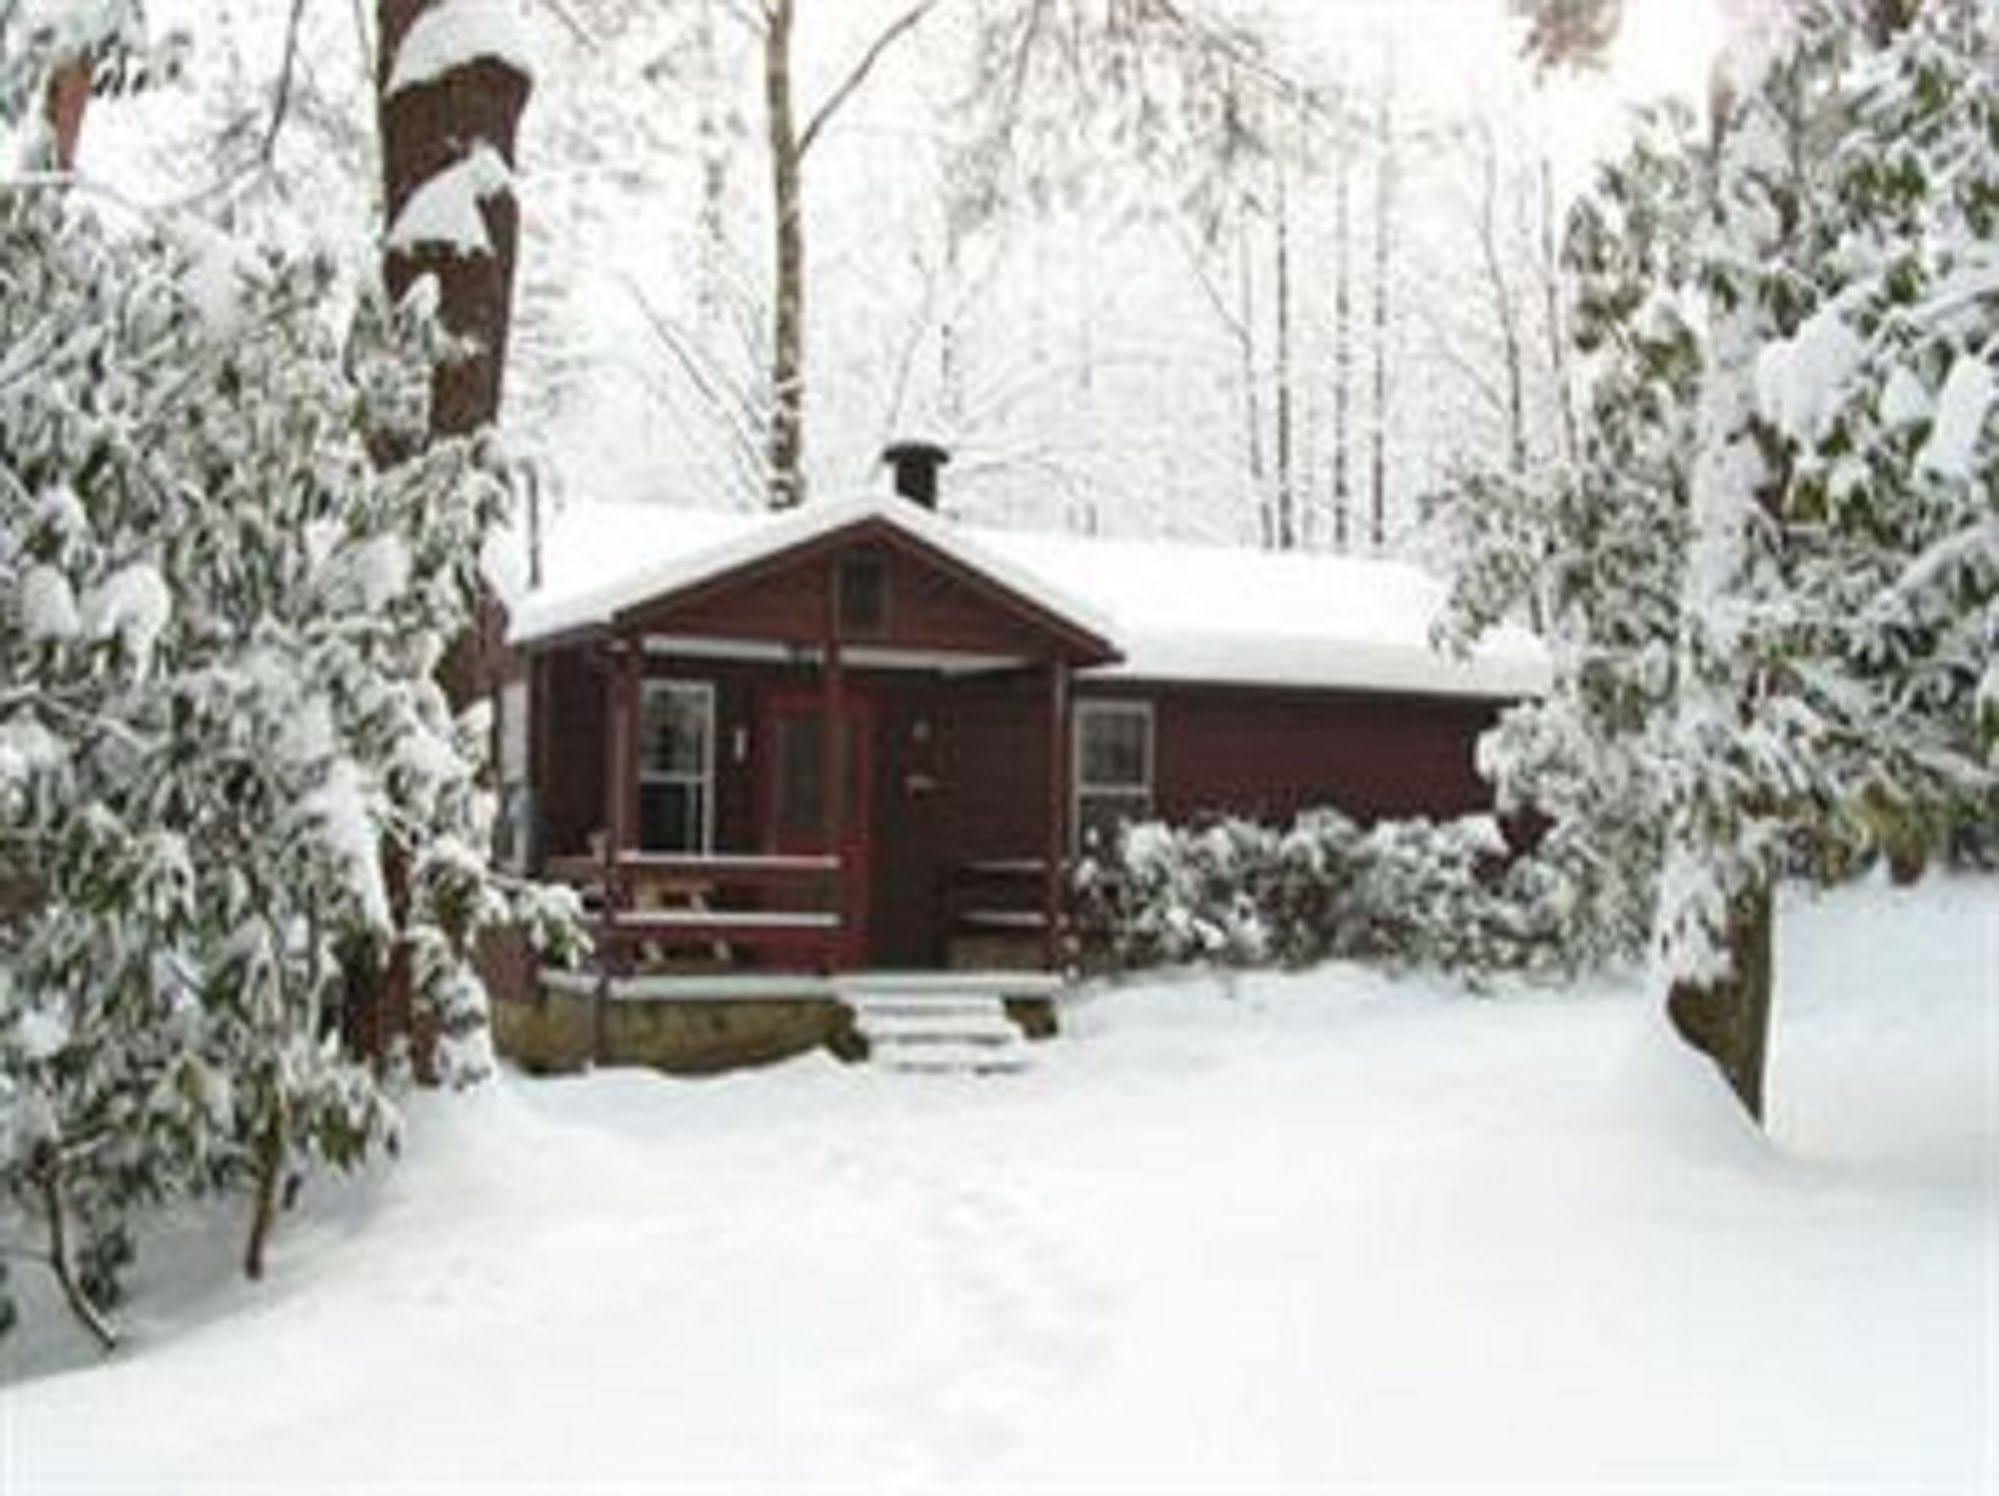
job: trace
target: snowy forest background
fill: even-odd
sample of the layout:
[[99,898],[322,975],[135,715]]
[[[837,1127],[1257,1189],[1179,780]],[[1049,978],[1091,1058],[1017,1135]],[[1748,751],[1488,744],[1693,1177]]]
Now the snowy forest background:
[[[1006,64],[1005,5],[853,3],[800,6],[791,52],[801,120],[885,38],[889,44],[806,157],[808,488],[836,491],[871,483],[884,441],[917,430],[955,451],[949,502],[963,514],[1042,527],[1361,549],[1409,540],[1422,496],[1465,454],[1517,450],[1523,464],[1550,460],[1561,442],[1560,216],[1636,83],[1696,88],[1670,7],[1640,8],[1604,73],[1538,72],[1501,0],[1217,9],[1216,36],[1244,60],[1183,63],[1163,40],[1123,61],[1144,78],[1063,76],[1078,61],[1051,54],[1025,84],[980,73]],[[661,5],[572,0],[528,11],[537,76],[517,151],[524,231],[505,413],[509,429],[549,454],[564,494],[748,507],[765,501],[761,413],[768,402],[772,195],[763,106],[765,30],[747,7],[717,0]],[[82,168],[146,203],[195,197],[225,218],[338,240],[365,261],[379,232],[371,16],[361,7],[290,5],[156,3],[147,12],[156,33],[187,33],[183,81],[92,112]],[[1202,112],[1176,120],[1175,88]]]

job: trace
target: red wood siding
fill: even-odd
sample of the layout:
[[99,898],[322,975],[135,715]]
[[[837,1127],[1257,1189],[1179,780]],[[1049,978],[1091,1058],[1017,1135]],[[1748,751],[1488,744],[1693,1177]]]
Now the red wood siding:
[[1332,806],[1363,822],[1413,816],[1446,817],[1490,808],[1490,789],[1475,773],[1475,739],[1495,721],[1499,708],[1488,702],[1356,694],[1283,692],[1215,687],[1093,688],[1079,680],[1078,699],[1126,698],[1153,701],[1155,718],[1155,805],[1159,815],[1178,822],[1224,812],[1277,823],[1313,806]]
[[545,760],[536,767],[535,797],[541,824],[540,850],[543,856],[581,855],[589,851],[588,836],[604,824],[604,793],[607,675],[592,646],[580,646],[551,652],[535,704],[538,715],[536,741]]
[[[1155,727],[1155,807],[1175,821],[1228,812],[1276,822],[1314,805],[1333,805],[1363,821],[1410,815],[1447,816],[1486,808],[1491,794],[1473,767],[1474,743],[1499,711],[1492,703],[1384,696],[1091,682],[1086,675],[1076,680],[1075,699],[1139,699],[1153,703]],[[1038,671],[1004,679],[941,684],[931,702],[936,826],[944,857],[959,861],[1039,855],[1046,830],[1047,685]],[[581,852],[602,818],[605,674],[591,650],[579,647],[554,653],[546,677],[545,762],[538,775],[545,850],[552,855]],[[755,850],[760,844],[752,777],[761,694],[772,689],[817,690],[816,669],[655,657],[646,660],[646,674],[711,681],[717,686],[716,849]],[[850,689],[907,698],[919,677],[854,672]],[[893,716],[907,730],[907,710]]]
[[961,683],[945,689],[941,714],[939,822],[947,862],[1041,857],[1046,833],[1046,798],[1049,781],[1047,705],[1048,693],[1045,676],[1035,672],[1001,684]]
[[[1091,682],[1085,673],[1075,681],[1074,700],[1144,700],[1154,709],[1154,812],[1177,822],[1230,813],[1276,823],[1312,806],[1331,805],[1362,821],[1421,814],[1440,818],[1487,807],[1490,794],[1473,769],[1474,743],[1499,712],[1492,703],[1370,695]],[[942,889],[953,866],[980,861],[1042,858],[1047,847],[1050,784],[1065,777],[1049,759],[1050,682],[1044,668],[953,682],[927,673],[853,671],[844,689],[875,723],[870,906],[869,959],[879,964],[921,966],[942,955]],[[551,651],[538,693],[537,788],[546,855],[585,853],[590,832],[604,823],[608,672],[594,647]],[[768,764],[766,703],[777,692],[815,696],[824,686],[816,667],[647,656],[645,675],[708,681],[716,687],[716,851],[766,851],[757,776]]]
[[849,643],[912,649],[947,650],[1026,657],[1046,654],[1050,639],[986,594],[910,553],[867,541],[842,550],[824,550],[757,570],[752,580],[732,579],[729,585],[695,594],[683,601],[641,611],[635,622],[653,631],[719,638],[812,644],[823,637],[829,579],[840,554],[855,553],[882,556],[887,565],[887,628],[848,636]]

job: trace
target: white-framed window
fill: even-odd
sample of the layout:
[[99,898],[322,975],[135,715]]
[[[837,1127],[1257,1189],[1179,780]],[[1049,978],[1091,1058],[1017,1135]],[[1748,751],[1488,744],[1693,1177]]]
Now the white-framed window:
[[1155,763],[1154,716],[1151,702],[1098,700],[1076,702],[1073,723],[1073,834],[1078,852],[1112,851],[1118,828],[1126,822],[1144,819],[1152,813]]
[[705,852],[712,849],[714,808],[715,688],[711,682],[673,679],[649,679],[642,683],[639,759],[639,845],[642,850],[661,852]]
[[496,772],[500,801],[494,831],[496,861],[509,868],[523,868],[529,859],[532,822],[532,800],[530,780],[530,702],[528,682],[524,678],[505,682],[496,693]]

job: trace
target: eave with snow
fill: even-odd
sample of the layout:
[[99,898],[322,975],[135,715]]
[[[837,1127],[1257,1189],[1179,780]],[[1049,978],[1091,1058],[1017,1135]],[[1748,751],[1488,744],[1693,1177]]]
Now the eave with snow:
[[[515,592],[496,680],[499,755],[515,854],[542,873],[590,886],[601,900],[600,947],[626,973],[649,966],[737,990],[748,977],[885,970],[1057,969],[1063,960],[1064,870],[1091,834],[1135,816],[1280,818],[1329,804],[1361,819],[1483,810],[1489,797],[1473,766],[1474,743],[1502,706],[1545,687],[1546,661],[1534,639],[1509,629],[1468,661],[1440,656],[1428,640],[1443,588],[1415,568],[1395,562],[1002,532],[959,524],[895,492],[821,501],[778,515],[587,502],[557,517],[541,541],[538,585]],[[904,473],[897,486],[921,494],[930,486]]]

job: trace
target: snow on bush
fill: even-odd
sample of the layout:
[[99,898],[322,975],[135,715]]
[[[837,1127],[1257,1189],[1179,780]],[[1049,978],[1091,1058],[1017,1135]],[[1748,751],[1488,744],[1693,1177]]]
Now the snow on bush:
[[1560,870],[1531,856],[1515,859],[1494,819],[1480,814],[1437,823],[1424,819],[1385,821],[1365,830],[1335,809],[1307,810],[1283,829],[1233,818],[1185,829],[1154,821],[1127,826],[1109,856],[1085,861],[1078,873],[1078,930],[1089,953],[1125,969],[1201,960],[1231,966],[1304,966],[1339,957],[1445,970],[1477,984],[1494,972],[1545,967],[1565,962],[1564,917],[1574,902]]
[[1556,666],[1553,691],[1510,712],[1481,752],[1503,810],[1531,807],[1554,824],[1535,861],[1561,872],[1587,938],[1634,953],[1652,923],[1673,975],[1709,983],[1730,965],[1731,912],[1783,871],[1837,878],[1880,853],[1915,871],[1932,852],[1983,856],[1999,824],[1999,692],[1991,663],[1999,640],[1999,426],[1992,418],[1999,325],[1999,88],[1988,62],[1999,42],[1999,12],[1974,0],[1933,0],[1878,50],[1848,5],[1791,6],[1726,101],[1724,150],[1681,109],[1654,109],[1572,212],[1564,254],[1576,297],[1572,325],[1586,381],[1574,457],[1517,474],[1469,467],[1429,507],[1458,573],[1442,641],[1462,649],[1504,620],[1529,616],[1545,631]]
[[336,338],[321,311],[337,289],[331,262],[246,250],[237,256],[239,315],[217,320],[180,234],[117,235],[66,194],[27,191],[0,202],[0,361],[31,355],[32,375],[0,380],[0,892],[27,890],[0,910],[0,1164],[12,1242],[39,1223],[77,1312],[92,1320],[115,1299],[136,1213],[187,1194],[249,1188],[266,1218],[274,1190],[314,1163],[348,1167],[396,1132],[392,1082],[342,1037],[391,967],[409,971],[414,1024],[442,1034],[442,1064],[469,1078],[483,1061],[484,993],[470,957],[480,928],[514,917],[562,939],[568,910],[548,894],[501,884],[486,866],[494,799],[482,782],[485,735],[454,718],[433,671],[471,616],[478,555],[508,507],[510,468],[489,437],[438,444],[386,470],[371,455],[385,443],[407,451],[422,416],[429,358],[445,345],[433,322],[364,296],[353,329]]

